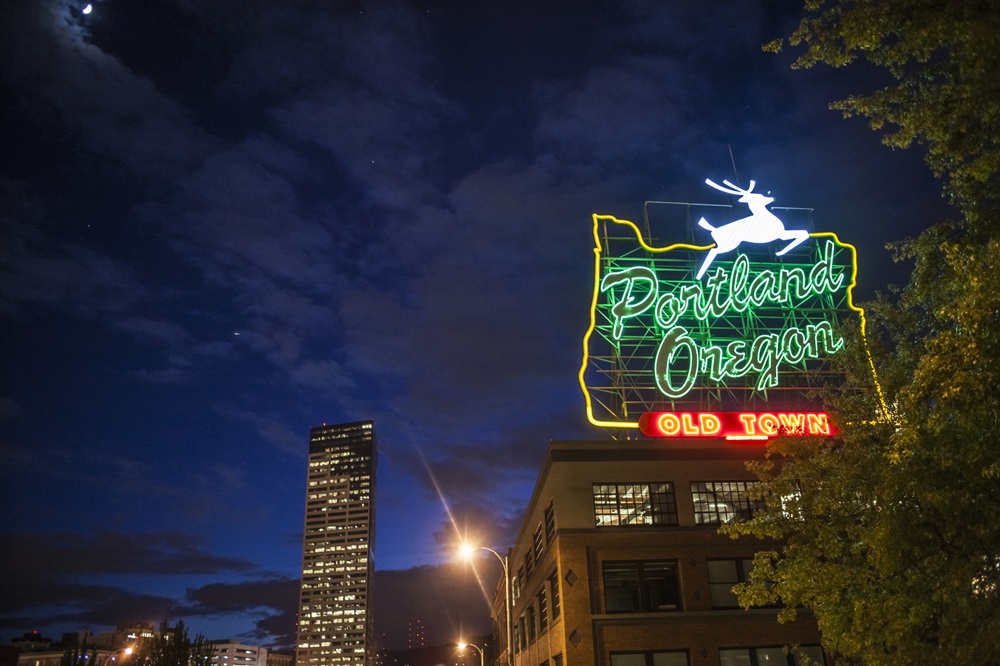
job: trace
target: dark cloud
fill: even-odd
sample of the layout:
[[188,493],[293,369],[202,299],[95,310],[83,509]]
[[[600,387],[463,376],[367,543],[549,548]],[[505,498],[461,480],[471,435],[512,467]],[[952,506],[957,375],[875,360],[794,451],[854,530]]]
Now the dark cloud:
[[250,614],[256,616],[253,630],[242,636],[247,639],[258,643],[288,650],[294,648],[299,590],[299,579],[276,578],[235,583],[216,583],[188,590],[183,608],[178,609],[177,614],[185,616],[213,616],[231,614]]
[[133,576],[186,580],[195,577],[253,576],[257,567],[245,560],[215,555],[203,549],[196,538],[177,534],[131,534],[100,532],[90,535],[75,533],[2,535],[0,547],[6,554],[0,585],[5,591],[0,600],[0,628],[25,626],[24,616],[14,615],[19,611],[35,611],[30,626],[65,628],[98,627],[140,621],[156,624],[168,618],[247,615],[255,617],[255,629],[246,635],[267,645],[290,646],[294,641],[295,617],[298,595],[298,580],[271,576],[261,579],[189,587],[184,595],[177,597],[132,591],[121,583]]
[[156,621],[176,614],[177,601],[167,596],[132,591],[119,582],[130,576],[181,577],[193,575],[225,575],[248,572],[255,567],[245,560],[216,555],[204,550],[198,540],[190,536],[177,534],[128,534],[104,531],[89,535],[69,532],[38,534],[0,534],[0,551],[4,552],[4,564],[0,571],[0,626],[15,627],[24,626],[17,617],[33,612],[33,624],[43,627],[52,626],[76,628],[95,625],[106,626],[128,621]]
[[90,535],[78,533],[10,534],[0,535],[2,550],[6,553],[3,573],[10,584],[28,575],[44,578],[56,578],[103,574],[217,574],[222,572],[251,570],[254,566],[245,559],[214,555],[201,547],[201,539],[185,534],[125,533],[102,531]]

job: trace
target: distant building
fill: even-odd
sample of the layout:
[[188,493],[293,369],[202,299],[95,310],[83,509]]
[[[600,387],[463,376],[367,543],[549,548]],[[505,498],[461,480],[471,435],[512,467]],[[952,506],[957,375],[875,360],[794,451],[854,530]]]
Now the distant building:
[[9,664],[12,660],[18,666],[60,666],[65,651],[63,647],[53,643],[51,639],[41,636],[38,631],[24,633],[22,636],[12,640],[3,652],[4,661]]
[[60,666],[66,650],[53,650],[33,652],[20,652],[16,662],[18,666]]
[[23,633],[22,636],[11,640],[9,645],[18,648],[22,653],[27,652],[38,652],[50,650],[53,644],[52,640],[43,636],[37,631]]
[[213,653],[211,660],[212,666],[268,666],[268,649],[247,645],[231,640],[213,640],[206,642],[212,647]]
[[272,651],[268,651],[267,656],[267,666],[292,666],[293,662],[294,662],[293,655]]
[[296,666],[361,666],[374,664],[375,652],[372,613],[372,584],[374,571],[375,491],[377,450],[373,421],[311,428],[310,435],[301,589],[299,609]]
[[[746,491],[755,478],[745,467],[746,459],[763,457],[763,448],[714,439],[583,442],[551,442],[508,565],[512,580],[514,666],[564,665],[631,666],[796,666],[803,662],[798,654],[785,655],[784,646],[794,644],[819,664],[825,663],[816,624],[805,610],[796,623],[778,624],[775,609],[741,610],[730,588],[747,577],[760,542],[718,535],[719,524],[748,517],[757,506]],[[492,605],[500,663],[508,663],[502,580]]]
[[422,621],[419,619],[408,623],[408,635],[407,646],[409,650],[412,650],[426,647],[426,635],[425,628]]
[[79,640],[101,647],[112,649],[124,648],[137,645],[142,640],[154,638],[159,632],[152,624],[141,622],[119,624],[114,631],[94,634],[87,637],[85,631]]

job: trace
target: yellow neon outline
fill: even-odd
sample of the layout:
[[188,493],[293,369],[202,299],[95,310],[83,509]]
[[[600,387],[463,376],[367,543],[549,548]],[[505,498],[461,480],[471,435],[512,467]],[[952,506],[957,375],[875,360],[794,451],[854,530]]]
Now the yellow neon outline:
[[[583,360],[577,377],[585,399],[588,422],[598,427],[639,428],[638,422],[597,420],[593,414],[593,403],[584,378],[589,362],[589,342],[596,326],[596,312],[598,297],[600,290],[600,261],[602,254],[602,248],[599,232],[599,225],[602,220],[631,227],[639,244],[647,251],[653,253],[667,252],[675,249],[708,250],[716,245],[699,246],[685,243],[678,243],[658,248],[646,243],[638,226],[631,221],[619,219],[611,215],[601,215],[594,212],[593,217],[594,256],[594,286],[590,312],[590,324],[583,339]],[[847,303],[849,308],[858,313],[861,325],[861,335],[879,402],[884,417],[888,418],[889,413],[866,339],[866,320],[863,309],[854,305],[853,298],[853,290],[856,285],[857,271],[857,251],[854,245],[842,242],[835,232],[812,232],[809,237],[830,237],[838,246],[851,250],[852,268],[851,280],[847,287]]]

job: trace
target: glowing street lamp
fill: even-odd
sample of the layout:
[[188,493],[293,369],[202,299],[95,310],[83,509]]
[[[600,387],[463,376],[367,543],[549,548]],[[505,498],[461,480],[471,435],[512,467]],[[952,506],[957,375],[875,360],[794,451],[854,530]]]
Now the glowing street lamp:
[[[479,550],[484,550],[493,554],[501,563],[503,568],[505,588],[506,643],[507,645],[507,663],[513,666],[513,645],[512,641],[513,611],[511,600],[511,582],[507,556],[502,556],[496,551],[490,548],[483,546],[473,546],[469,544],[463,544],[459,550],[464,560],[470,560],[473,553]],[[482,651],[480,651],[481,660],[482,662]]]
[[104,666],[115,666],[119,655],[121,656],[123,660],[133,654],[133,646],[129,646],[111,652],[106,655],[103,661]]
[[467,647],[472,647],[476,649],[479,654],[481,666],[484,666],[484,652],[480,647],[475,644],[469,644],[462,642],[458,642],[457,646],[459,650],[463,650]]

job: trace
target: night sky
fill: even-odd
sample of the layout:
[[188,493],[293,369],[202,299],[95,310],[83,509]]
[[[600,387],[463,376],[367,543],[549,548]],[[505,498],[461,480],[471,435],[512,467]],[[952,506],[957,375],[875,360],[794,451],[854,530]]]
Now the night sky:
[[[420,619],[432,644],[488,630],[487,606],[473,570],[452,555],[461,534],[501,550],[512,542],[549,439],[608,437],[587,424],[577,378],[592,286],[591,213],[641,220],[644,200],[732,203],[703,182],[753,178],[783,206],[813,207],[815,225],[859,246],[859,297],[906,279],[906,265],[893,265],[884,243],[915,234],[948,213],[917,149],[893,153],[861,119],[844,120],[826,105],[883,80],[863,67],[792,71],[790,54],[764,54],[759,45],[790,32],[800,9],[795,2],[353,2],[106,0],[82,16],[82,3],[40,0],[0,3],[0,267],[2,523],[0,527],[0,641],[34,629],[58,639],[63,631],[184,617],[194,632],[266,645],[293,644],[309,427],[374,418],[379,444],[376,620],[383,645],[405,647],[407,622]],[[490,592],[498,575],[496,562],[483,557],[477,568]]]

